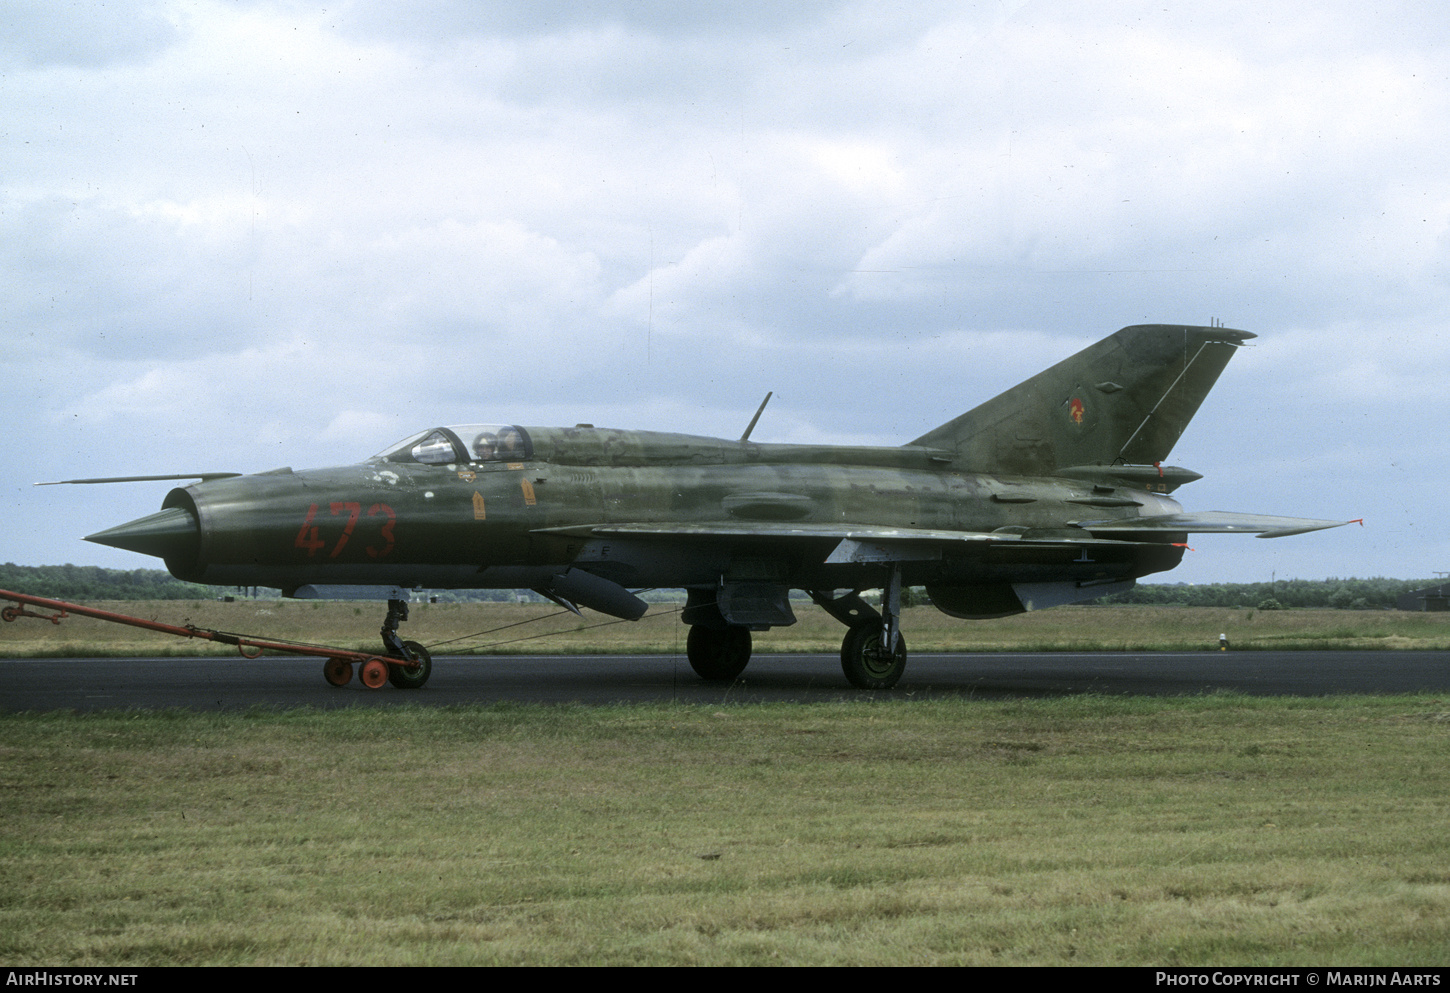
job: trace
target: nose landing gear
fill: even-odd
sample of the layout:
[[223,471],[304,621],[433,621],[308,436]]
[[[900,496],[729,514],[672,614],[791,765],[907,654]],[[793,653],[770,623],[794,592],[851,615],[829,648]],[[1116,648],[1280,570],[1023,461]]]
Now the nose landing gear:
[[408,619],[409,607],[407,600],[397,598],[388,600],[388,612],[380,632],[382,640],[390,656],[412,663],[412,667],[393,663],[387,665],[386,680],[399,689],[419,689],[426,683],[431,674],[431,655],[422,644],[412,641],[402,641],[397,632],[399,623]]

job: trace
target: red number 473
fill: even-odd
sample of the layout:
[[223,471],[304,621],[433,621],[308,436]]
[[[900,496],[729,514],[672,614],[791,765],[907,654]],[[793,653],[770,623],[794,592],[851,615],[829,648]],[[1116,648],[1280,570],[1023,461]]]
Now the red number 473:
[[[338,517],[345,513],[348,519],[327,557],[336,559],[346,546],[362,513],[360,502],[330,502],[329,507],[332,517]],[[382,514],[387,518],[380,530],[381,546],[369,545],[366,550],[370,558],[379,558],[386,556],[394,546],[393,530],[396,520],[396,515],[392,508],[385,504],[379,503],[370,506],[367,512],[368,519]],[[320,526],[312,524],[318,513],[318,504],[312,503],[294,541],[294,547],[306,550],[308,557],[314,557],[317,551],[326,547],[327,543],[319,536]]]

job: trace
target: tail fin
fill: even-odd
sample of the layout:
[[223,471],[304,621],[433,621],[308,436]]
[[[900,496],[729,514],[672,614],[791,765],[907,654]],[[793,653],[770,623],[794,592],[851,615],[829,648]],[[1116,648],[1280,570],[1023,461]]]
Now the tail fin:
[[1228,328],[1172,325],[1135,325],[1123,329],[915,440],[911,444],[955,451],[957,463],[965,470],[1041,474],[1072,466],[1121,463],[1146,464],[1164,461],[1238,346],[1256,335]]

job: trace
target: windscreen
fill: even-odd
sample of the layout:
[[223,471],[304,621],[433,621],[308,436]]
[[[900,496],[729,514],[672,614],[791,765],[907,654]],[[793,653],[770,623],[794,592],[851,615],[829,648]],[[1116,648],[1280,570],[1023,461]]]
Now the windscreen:
[[488,462],[517,462],[527,460],[531,455],[531,445],[526,432],[514,425],[471,424],[434,428],[411,435],[375,456],[372,461],[413,462],[429,465]]

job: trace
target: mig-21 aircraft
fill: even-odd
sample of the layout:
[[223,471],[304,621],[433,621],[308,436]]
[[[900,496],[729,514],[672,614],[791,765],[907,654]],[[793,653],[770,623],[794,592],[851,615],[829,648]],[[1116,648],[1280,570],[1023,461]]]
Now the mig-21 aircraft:
[[[1251,533],[1267,539],[1349,523],[1221,512],[1186,513],[1169,494],[1201,475],[1163,463],[1236,349],[1255,335],[1221,326],[1137,325],[1116,333],[901,447],[774,444],[740,440],[606,428],[468,424],[424,429],[358,465],[301,471],[150,477],[201,480],[168,493],[158,513],[90,535],[86,540],[160,557],[174,576],[195,583],[279,587],[288,596],[320,595],[321,586],[390,587],[383,639],[391,655],[410,661],[392,672],[395,686],[422,686],[432,666],[422,646],[398,639],[408,589],[531,589],[567,607],[638,620],[648,607],[635,590],[685,588],[688,661],[705,680],[733,680],[751,660],[752,633],[796,622],[789,594],[800,589],[847,628],[841,652],[845,676],[860,689],[888,689],[901,678],[908,654],[900,627],[902,587],[923,586],[933,605],[955,618],[989,618],[1099,598],[1180,563],[1189,533]],[[867,589],[882,590],[879,611],[862,597]]]

